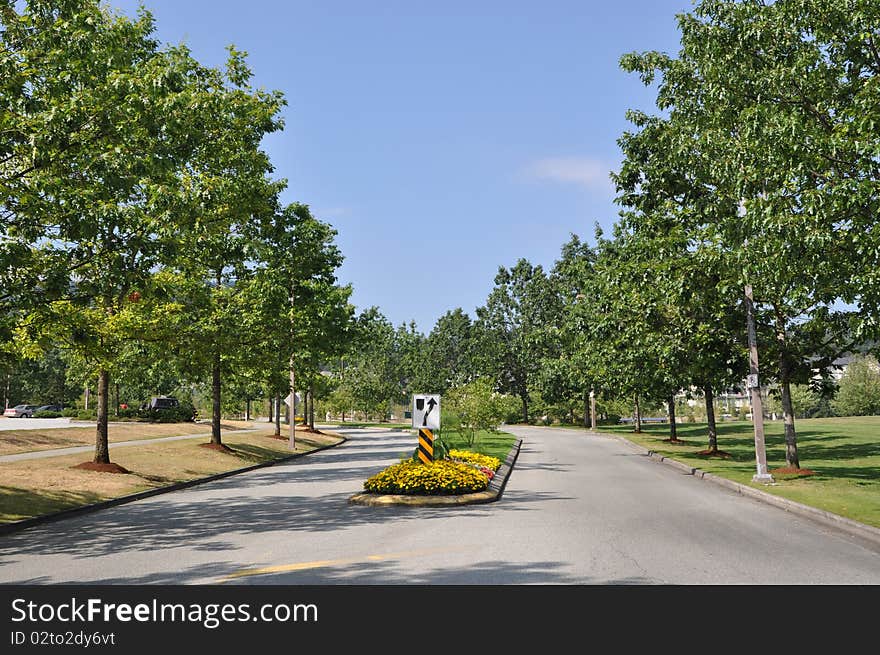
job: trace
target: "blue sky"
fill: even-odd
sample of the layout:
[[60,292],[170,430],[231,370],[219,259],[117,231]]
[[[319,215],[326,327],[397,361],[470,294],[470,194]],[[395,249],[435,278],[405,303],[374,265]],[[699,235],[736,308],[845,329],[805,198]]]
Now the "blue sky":
[[222,65],[228,43],[247,53],[257,86],[282,91],[287,100],[284,132],[268,136],[264,144],[276,168],[276,176],[289,182],[283,200],[307,203],[318,218],[332,224],[346,261],[338,271],[340,282],[353,284],[352,302],[361,310],[375,304],[394,325],[412,321],[426,334],[444,312],[459,306],[472,317],[490,292],[499,266],[513,266],[520,257],[550,269],[572,232],[592,243],[595,222],[609,229],[618,214],[608,173],[619,165],[618,137],[630,127],[624,116],[628,108],[653,109],[654,91],[618,68],[619,57],[626,52],[657,49],[675,54],[679,42],[675,14],[692,9],[691,0],[609,0],[461,1],[249,0],[112,0],[107,4],[131,15],[141,3],[154,14],[160,41],[187,44],[202,64]]

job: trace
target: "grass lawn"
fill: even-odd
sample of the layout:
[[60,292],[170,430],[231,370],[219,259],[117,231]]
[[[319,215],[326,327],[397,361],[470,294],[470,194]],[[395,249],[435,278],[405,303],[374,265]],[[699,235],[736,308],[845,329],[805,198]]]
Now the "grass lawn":
[[442,433],[441,438],[450,449],[460,449],[496,457],[503,462],[509,453],[511,448],[516,441],[516,437],[508,433],[502,432],[477,431],[473,444],[469,445],[463,435],[454,432]]
[[[273,437],[273,427],[267,424],[256,432],[239,433],[231,432],[223,435],[223,443],[234,451],[227,453],[203,447],[208,441],[207,436],[184,440],[111,449],[111,460],[128,470],[128,474],[101,473],[71,467],[91,459],[88,454],[74,454],[55,457],[0,463],[0,523],[6,523],[117,497],[249,466],[290,455],[286,433],[282,431],[282,439]],[[295,453],[309,452],[319,447],[339,442],[342,438],[331,434],[317,434],[299,430]],[[176,434],[190,434],[191,424],[181,433],[181,424],[176,424]],[[57,432],[67,432],[74,428],[62,428]]]
[[[880,527],[880,416],[796,420],[800,468],[814,471],[812,475],[793,476],[774,474],[776,482],[770,486],[751,482],[756,470],[753,426],[751,422],[722,422],[718,424],[718,449],[729,454],[729,458],[704,456],[696,453],[707,448],[706,423],[692,423],[677,424],[678,437],[685,443],[673,444],[663,441],[669,437],[669,424],[646,424],[641,434],[634,434],[632,425],[600,426],[599,431],[616,434],[656,452],[713,474],[733,480],[803,504],[825,510],[876,527]],[[782,420],[764,422],[767,460],[770,472],[785,466],[785,447]]]

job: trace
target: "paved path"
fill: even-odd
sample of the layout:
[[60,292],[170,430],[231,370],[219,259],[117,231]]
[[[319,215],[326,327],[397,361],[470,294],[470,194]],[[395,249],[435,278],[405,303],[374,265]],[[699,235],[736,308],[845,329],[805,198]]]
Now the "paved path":
[[415,437],[404,431],[334,428],[350,438],[345,444],[284,463],[66,520],[35,526],[0,538],[0,583],[215,584],[558,584],[562,585],[623,584],[815,584],[880,585],[880,552],[851,537],[803,517],[694,478],[635,451],[614,438],[549,428],[509,427],[524,443],[501,500],[489,504],[452,507],[362,506],[347,502],[367,477],[412,452]]
[[[34,451],[0,456],[0,463],[42,458],[46,458],[86,452],[94,452],[95,445],[86,445],[60,448],[38,451]],[[162,437],[114,442],[107,444],[112,451],[116,448],[161,442],[210,437],[210,432],[203,432],[196,434]],[[222,434],[236,434],[259,431],[256,427],[252,429],[232,430],[224,430]]]
[[49,429],[83,427],[90,425],[94,425],[94,423],[75,421],[68,417],[48,418],[20,418],[0,417],[0,431],[15,430]]

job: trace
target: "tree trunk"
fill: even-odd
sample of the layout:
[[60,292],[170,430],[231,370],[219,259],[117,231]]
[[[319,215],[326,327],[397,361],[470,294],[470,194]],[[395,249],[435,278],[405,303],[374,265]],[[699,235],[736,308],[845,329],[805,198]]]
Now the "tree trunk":
[[670,395],[668,402],[668,410],[670,425],[670,441],[678,441],[675,411],[675,400],[674,395]]
[[789,364],[786,343],[785,324],[783,315],[777,309],[776,314],[776,335],[780,348],[780,367],[781,401],[783,413],[786,450],[786,467],[800,468],[797,445],[797,441],[794,418],[792,407],[790,387],[791,368]]
[[250,414],[251,404],[251,400],[249,397],[246,401],[245,420],[250,422],[251,418]]
[[704,393],[706,407],[708,430],[709,444],[708,449],[712,452],[717,452],[717,432],[714,408],[714,396],[711,384],[706,384],[703,389]]
[[212,366],[212,430],[211,443],[218,445],[222,445],[221,430],[221,355],[219,347],[215,347],[214,356]]
[[114,413],[117,418],[119,415],[120,400],[119,397],[119,385],[117,382],[114,386],[115,390],[115,408]]
[[98,388],[96,432],[96,441],[94,462],[106,464],[110,463],[108,438],[108,421],[109,389],[110,377],[109,372],[105,370],[100,370],[98,376]]
[[596,431],[598,424],[598,419],[596,403],[595,394],[594,390],[590,390],[590,404],[591,426],[591,430]]
[[270,397],[269,400],[268,423],[269,421],[270,423],[274,422],[274,399]]
[[790,387],[790,381],[787,379],[783,379],[781,393],[781,403],[783,412],[786,449],[786,465],[789,467],[800,468],[794,419]]
[[280,429],[281,421],[281,413],[280,409],[281,405],[281,399],[280,394],[276,394],[275,403],[275,429],[274,436],[279,437],[281,436],[281,427]]
[[583,400],[584,406],[583,423],[585,429],[590,427],[589,393],[585,390]]
[[313,385],[310,385],[309,392],[310,405],[309,410],[309,425],[310,429],[315,430],[315,415],[314,396],[314,392]]
[[522,408],[523,414],[523,420],[526,425],[529,421],[528,410],[528,400],[527,395],[521,395]]
[[634,398],[635,406],[635,416],[634,414],[635,422],[635,433],[641,433],[641,414],[640,409],[639,398],[637,393]]

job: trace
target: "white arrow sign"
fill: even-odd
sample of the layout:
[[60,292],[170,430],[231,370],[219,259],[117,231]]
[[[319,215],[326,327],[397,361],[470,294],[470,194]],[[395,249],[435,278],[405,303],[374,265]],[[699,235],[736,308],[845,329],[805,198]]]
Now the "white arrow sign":
[[418,394],[413,396],[413,407],[412,416],[414,428],[425,428],[437,431],[440,427],[440,395],[436,394]]

